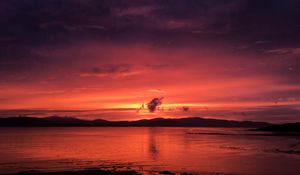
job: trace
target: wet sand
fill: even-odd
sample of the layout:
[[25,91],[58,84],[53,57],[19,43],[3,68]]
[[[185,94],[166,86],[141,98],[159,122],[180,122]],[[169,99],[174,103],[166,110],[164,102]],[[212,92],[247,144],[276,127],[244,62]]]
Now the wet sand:
[[49,172],[31,171],[22,172],[11,174],[1,174],[4,175],[138,175],[142,173],[137,173],[139,172],[128,170],[130,171],[120,171],[102,170],[79,170],[77,171],[67,171],[53,172]]
[[45,172],[32,170],[30,171],[24,171],[16,173],[8,174],[0,174],[1,175],[144,175],[142,174],[149,175],[233,175],[235,174],[218,173],[220,172],[210,173],[199,173],[179,172],[173,172],[165,170],[161,171],[146,171],[126,170],[106,170],[98,169],[94,168],[96,169],[86,169],[73,171],[71,170],[67,171],[63,171]]

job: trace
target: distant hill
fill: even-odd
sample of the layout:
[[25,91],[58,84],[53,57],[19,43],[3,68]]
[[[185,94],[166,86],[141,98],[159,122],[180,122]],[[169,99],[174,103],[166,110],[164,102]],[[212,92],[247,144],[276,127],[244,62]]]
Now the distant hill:
[[289,132],[300,133],[300,123],[286,123],[288,124],[272,125],[268,126],[257,129],[254,130],[258,131],[265,131],[281,133]]
[[271,124],[263,122],[245,121],[236,121],[226,120],[212,119],[208,119],[197,117],[189,118],[167,119],[164,118],[146,119],[134,121],[109,121],[100,119],[92,120],[86,120],[69,117],[52,116],[52,117],[43,118],[27,117],[18,117],[4,118],[0,118],[0,127],[75,127],[96,126],[103,127],[107,126],[116,127],[114,126],[131,127],[129,126],[138,127],[146,126],[153,127],[241,127],[258,128],[265,127],[271,125]]

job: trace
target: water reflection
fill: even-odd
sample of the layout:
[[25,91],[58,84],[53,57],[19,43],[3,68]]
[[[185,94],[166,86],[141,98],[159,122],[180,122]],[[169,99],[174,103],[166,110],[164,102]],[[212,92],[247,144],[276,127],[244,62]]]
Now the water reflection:
[[155,127],[147,129],[149,130],[148,138],[149,136],[149,155],[152,160],[155,161],[158,159],[159,153],[158,145],[157,145],[156,141],[158,132],[156,127]]
[[[214,172],[242,174],[298,174],[300,165],[300,156],[290,151],[284,151],[290,149],[299,150],[299,139],[295,138],[262,136],[241,136],[219,135],[205,135],[189,134],[192,128],[121,128],[110,128],[105,128],[6,128],[0,128],[0,173],[11,171],[16,171],[34,169],[40,169],[49,170],[64,168],[83,168],[111,164],[125,164],[132,163],[136,165],[147,165],[146,168],[153,169],[160,169],[174,171],[180,171],[182,170],[194,172]],[[238,132],[232,129],[198,128],[199,131],[229,132],[227,131]]]

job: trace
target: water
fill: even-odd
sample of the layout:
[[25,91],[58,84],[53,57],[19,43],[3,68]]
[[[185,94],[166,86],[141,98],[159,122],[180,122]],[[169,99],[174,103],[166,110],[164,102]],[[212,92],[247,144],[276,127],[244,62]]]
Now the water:
[[[136,168],[145,172],[153,171],[166,170],[177,172],[188,172],[242,174],[253,174],[258,175],[273,174],[300,174],[300,155],[290,151],[300,150],[300,137],[283,137],[260,135],[244,135],[249,132],[244,129],[234,128],[176,128],[156,127],[152,128],[148,127],[90,127],[82,128],[0,128],[0,173],[11,173],[32,170],[53,171],[71,169],[79,169],[91,167],[116,166],[122,166]],[[207,134],[197,134],[199,133],[209,133]],[[229,135],[219,135],[224,133]]]

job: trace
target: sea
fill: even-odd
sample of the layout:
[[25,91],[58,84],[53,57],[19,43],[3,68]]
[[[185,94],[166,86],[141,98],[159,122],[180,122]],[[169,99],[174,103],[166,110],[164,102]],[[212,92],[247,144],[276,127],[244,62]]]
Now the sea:
[[0,174],[33,171],[49,172],[71,170],[73,171],[92,168],[136,170],[144,174],[151,174],[155,172],[166,171],[178,173],[186,172],[204,174],[238,174],[261,175],[300,175],[300,136],[283,136],[271,135],[267,133],[252,131],[248,128],[226,128],[182,127],[30,127],[6,128],[4,127],[0,129]]

